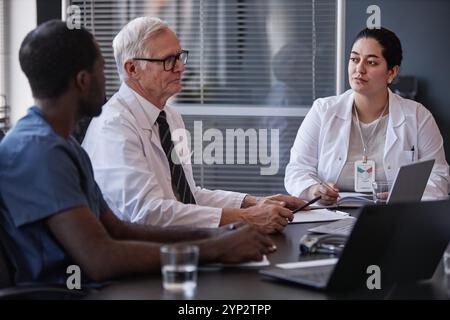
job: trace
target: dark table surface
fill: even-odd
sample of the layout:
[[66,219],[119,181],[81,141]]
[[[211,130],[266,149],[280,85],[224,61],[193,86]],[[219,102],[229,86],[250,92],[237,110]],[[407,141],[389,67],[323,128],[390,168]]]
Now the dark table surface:
[[[298,285],[268,278],[258,274],[258,268],[247,269],[239,268],[203,268],[199,269],[197,290],[191,299],[209,300],[214,299],[248,299],[257,300],[272,299],[276,300],[319,299],[450,299],[450,276],[444,276],[442,261],[437,268],[432,279],[412,284],[397,286],[384,290],[376,290],[361,292],[352,292],[333,294],[318,291]],[[162,279],[160,274],[132,277],[115,281],[101,290],[96,290],[88,295],[86,299],[182,299],[187,297],[173,295],[164,291],[162,287]],[[328,255],[304,256],[299,255],[299,240],[309,229],[322,223],[289,224],[283,233],[272,236],[278,248],[276,252],[267,257],[272,265],[279,263],[300,261],[310,259],[333,257]],[[351,215],[358,215],[355,211],[351,209]]]

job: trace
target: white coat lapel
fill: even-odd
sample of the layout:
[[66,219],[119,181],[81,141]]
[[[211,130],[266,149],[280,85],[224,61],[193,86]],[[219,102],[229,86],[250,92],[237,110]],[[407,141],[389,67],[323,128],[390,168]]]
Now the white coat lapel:
[[[125,83],[122,83],[119,92],[121,102],[132,114],[135,119],[138,126],[143,130],[149,131],[150,135],[150,142],[153,144],[165,155],[165,153],[161,145],[158,135],[153,132],[153,124],[150,123],[140,103],[134,94],[131,90]],[[145,136],[141,137],[144,141],[149,139]],[[145,150],[146,154],[149,150]],[[144,142],[144,147],[146,144]]]
[[[325,157],[331,160],[328,165],[330,176],[330,181],[337,182],[340,173],[347,159],[352,119],[352,108],[354,96],[352,91],[348,90],[330,109],[330,116],[325,116],[331,120],[329,123],[330,127],[326,131],[330,133],[329,139],[333,139],[332,148],[328,148],[331,152]],[[326,154],[327,150],[323,150],[322,154]]]
[[392,92],[388,88],[389,92],[389,119],[387,128],[385,148],[384,157],[384,162],[390,162],[387,161],[389,154],[393,148],[399,138],[398,133],[400,126],[405,122],[405,117],[401,103]]

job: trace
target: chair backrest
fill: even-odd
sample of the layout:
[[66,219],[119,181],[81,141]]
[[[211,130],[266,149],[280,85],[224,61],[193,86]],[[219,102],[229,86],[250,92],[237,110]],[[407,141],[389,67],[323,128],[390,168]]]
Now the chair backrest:
[[397,76],[394,80],[390,85],[390,89],[395,93],[401,96],[401,97],[410,99],[415,100],[418,92],[418,82],[416,77],[414,76]]
[[[12,276],[13,277],[11,266],[7,257],[7,254],[5,249],[4,248],[4,243],[3,243],[1,235],[0,236],[0,288],[11,287],[13,284]],[[0,227],[0,229],[0,234],[2,231]]]
[[[6,252],[4,248],[3,231],[1,227],[0,228],[0,288],[9,287],[12,283],[12,274],[10,266],[7,259]],[[0,143],[3,138],[5,134],[1,128],[0,131]],[[1,205],[0,208],[0,215],[2,214],[1,211]]]
[[84,138],[90,123],[92,119],[91,117],[84,117],[78,121],[77,125],[73,131],[72,134],[75,138],[80,144],[83,142]]
[[[14,282],[13,280],[14,276],[14,272],[12,266],[11,260],[8,258],[8,254],[6,248],[6,242],[7,240],[4,228],[3,227],[4,221],[3,212],[4,214],[4,209],[1,201],[0,202],[0,288],[3,288],[12,286]],[[1,199],[1,195],[0,198]]]

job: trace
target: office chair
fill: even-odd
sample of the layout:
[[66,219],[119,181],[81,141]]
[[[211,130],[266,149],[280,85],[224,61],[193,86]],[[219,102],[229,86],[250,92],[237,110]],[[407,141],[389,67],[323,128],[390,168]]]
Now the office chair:
[[72,134],[75,138],[80,144],[83,142],[84,138],[90,123],[92,119],[91,117],[83,117],[83,118],[79,120],[75,128],[72,133]]
[[8,258],[2,237],[3,229],[2,231],[0,226],[0,300],[37,299],[79,299],[86,295],[87,291],[74,290],[70,290],[65,287],[52,284],[26,284],[14,286],[14,280],[13,282],[14,273],[12,265]]
[[416,77],[414,76],[397,76],[389,87],[395,93],[399,95],[404,98],[415,100],[418,92],[418,82]]

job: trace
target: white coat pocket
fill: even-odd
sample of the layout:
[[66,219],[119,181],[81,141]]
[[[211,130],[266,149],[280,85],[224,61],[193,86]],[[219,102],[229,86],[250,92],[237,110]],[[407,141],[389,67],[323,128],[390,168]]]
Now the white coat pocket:
[[409,164],[415,161],[415,156],[414,151],[408,150],[404,151],[403,150],[400,154],[399,164],[402,165]]

